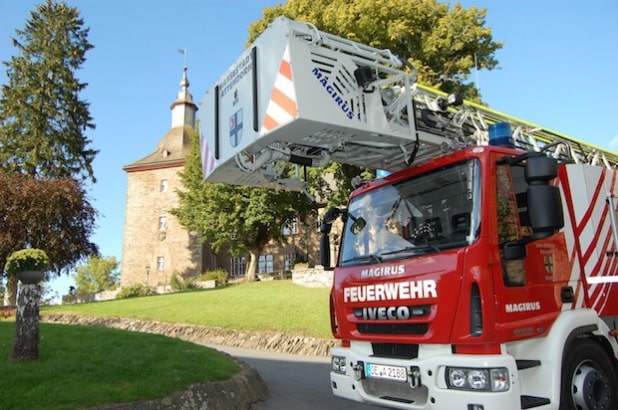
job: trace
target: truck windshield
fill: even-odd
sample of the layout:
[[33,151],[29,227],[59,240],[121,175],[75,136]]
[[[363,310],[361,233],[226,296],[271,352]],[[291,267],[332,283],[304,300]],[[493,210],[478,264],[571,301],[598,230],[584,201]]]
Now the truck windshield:
[[468,245],[475,241],[478,235],[480,223],[479,217],[480,175],[478,160],[469,160],[422,175],[408,180],[376,189],[353,199],[348,206],[348,216],[344,229],[339,266],[351,266],[412,257]]

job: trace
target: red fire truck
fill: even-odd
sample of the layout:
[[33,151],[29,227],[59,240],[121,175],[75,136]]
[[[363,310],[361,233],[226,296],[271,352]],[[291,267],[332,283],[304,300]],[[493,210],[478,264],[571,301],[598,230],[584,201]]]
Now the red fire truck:
[[559,408],[596,409],[618,408],[618,382],[616,376],[616,316],[618,312],[618,273],[615,194],[618,188],[617,172],[602,167],[579,164],[557,165],[555,160],[541,154],[535,156],[508,148],[479,145],[454,152],[365,185],[354,192],[343,215],[346,220],[331,295],[331,320],[333,332],[342,345],[332,350],[331,388],[337,396],[399,408],[482,409]]
[[[304,189],[302,180],[284,177],[282,164],[291,162],[300,166],[320,166],[336,161],[383,170],[390,174],[374,181],[361,181],[345,209],[331,208],[322,218],[323,265],[329,268],[331,252],[336,260],[330,301],[332,332],[342,343],[332,350],[331,388],[335,396],[400,409],[618,409],[618,243],[616,154],[417,84],[413,67],[389,53],[325,33],[308,24],[281,18],[274,22],[204,96],[200,130],[204,176],[208,181],[286,189]],[[336,218],[343,220],[337,252],[332,252],[329,241]]]

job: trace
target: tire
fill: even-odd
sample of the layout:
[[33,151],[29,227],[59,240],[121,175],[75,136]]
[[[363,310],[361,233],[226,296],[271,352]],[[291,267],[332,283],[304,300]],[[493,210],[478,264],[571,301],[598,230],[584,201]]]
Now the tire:
[[605,351],[600,344],[589,338],[575,340],[569,347],[565,356],[562,370],[560,410],[613,410],[618,409],[618,381],[614,361]]

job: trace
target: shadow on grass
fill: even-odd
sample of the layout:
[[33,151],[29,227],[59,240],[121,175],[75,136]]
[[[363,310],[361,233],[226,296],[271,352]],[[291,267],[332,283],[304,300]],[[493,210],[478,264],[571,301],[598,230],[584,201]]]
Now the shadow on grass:
[[0,389],[1,407],[9,409],[73,409],[153,399],[166,397],[193,384],[228,379],[241,369],[231,357],[192,343],[157,335],[131,332],[113,329],[40,323],[39,359],[32,362],[12,362],[10,357],[15,327],[14,321],[1,320],[0,326]]

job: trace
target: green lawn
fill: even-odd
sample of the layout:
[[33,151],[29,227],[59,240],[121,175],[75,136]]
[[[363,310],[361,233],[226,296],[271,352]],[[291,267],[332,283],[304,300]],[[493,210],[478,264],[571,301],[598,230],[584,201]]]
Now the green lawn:
[[179,340],[156,335],[93,327],[73,326],[41,323],[39,360],[31,362],[12,362],[10,358],[15,325],[14,321],[0,320],[0,408],[16,410],[24,409],[72,409],[166,397],[193,384],[228,379],[240,370],[239,366],[229,357],[204,347]]
[[[112,329],[41,323],[39,361],[19,363],[10,360],[15,323],[0,319],[0,409],[74,409],[165,397],[192,384],[227,379],[240,370],[233,360],[210,349],[179,340],[151,334],[145,334]],[[272,281],[237,285],[214,289],[76,305],[52,306],[40,308],[42,313],[71,313],[98,316],[114,316],[216,327],[247,331],[270,330],[304,336],[330,338],[328,288],[311,289],[295,285],[288,281]]]
[[215,289],[195,291],[76,305],[51,306],[42,308],[42,312],[62,312],[98,316],[114,316],[216,327],[247,331],[266,330],[279,331],[301,336],[309,336],[327,338],[331,337],[329,313],[329,288],[308,288],[292,284],[291,281],[266,281],[224,287]]

